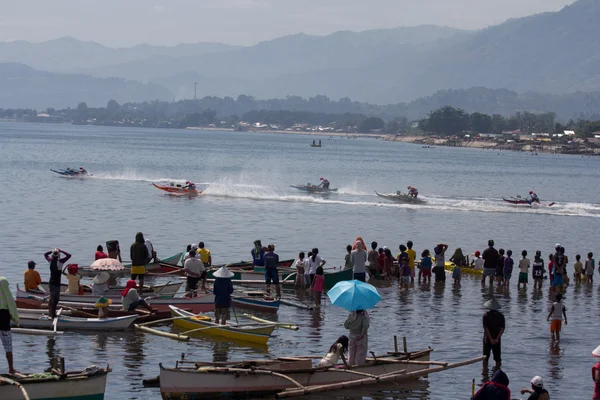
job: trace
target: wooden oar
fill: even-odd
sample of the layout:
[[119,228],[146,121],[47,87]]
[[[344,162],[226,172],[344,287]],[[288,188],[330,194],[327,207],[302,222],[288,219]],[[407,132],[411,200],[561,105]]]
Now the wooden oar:
[[253,320],[261,323],[266,324],[274,325],[281,328],[293,330],[295,331],[299,330],[299,327],[291,324],[283,323],[279,323],[263,319],[250,314],[242,314],[246,317]]

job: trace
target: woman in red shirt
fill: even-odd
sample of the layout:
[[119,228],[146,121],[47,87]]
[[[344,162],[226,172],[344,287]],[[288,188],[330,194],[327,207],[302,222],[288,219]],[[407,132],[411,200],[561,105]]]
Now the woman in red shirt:
[[[595,400],[600,400],[600,362],[597,362],[592,368],[592,376],[594,383],[594,390],[592,399]],[[592,353],[592,355],[596,357],[600,357],[600,347],[599,345]]]
[[103,248],[101,245],[97,245],[97,250],[95,254],[95,260],[97,260],[107,258],[107,254],[103,252]]

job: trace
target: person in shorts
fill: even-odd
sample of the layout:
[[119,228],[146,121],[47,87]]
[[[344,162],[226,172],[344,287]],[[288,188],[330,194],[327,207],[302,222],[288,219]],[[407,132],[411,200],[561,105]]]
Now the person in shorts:
[[14,374],[17,372],[14,367],[13,360],[12,338],[11,327],[11,320],[18,325],[19,321],[19,317],[16,304],[9,287],[9,281],[4,277],[0,277],[0,339],[5,351],[10,374]]
[[225,325],[227,320],[230,319],[231,295],[233,292],[233,287],[231,279],[234,275],[230,270],[223,266],[213,274],[215,279],[214,284],[215,310],[215,324]]
[[501,336],[503,335],[505,328],[505,316],[500,312],[501,306],[494,298],[484,303],[484,307],[489,310],[484,314],[482,319],[484,331],[483,346],[483,352],[485,357],[484,364],[486,367],[492,352],[496,364],[496,368],[500,368],[501,364]]
[[194,250],[190,250],[189,254],[189,258],[185,261],[184,266],[184,271],[186,275],[187,284],[186,287],[186,292],[192,297],[197,294],[197,288],[198,282],[202,281],[202,290],[206,289],[205,285],[206,277],[206,268],[203,262],[196,256],[196,252]]
[[530,265],[530,261],[527,257],[527,251],[523,249],[522,254],[522,258],[519,262],[519,269],[518,288],[520,288],[520,285],[523,284],[523,287],[526,288],[528,281],[528,277]]
[[508,287],[509,285],[510,280],[512,276],[514,265],[514,261],[512,258],[512,250],[509,249],[506,253],[507,256],[504,259],[504,270],[503,268],[504,279],[503,283],[505,287]]
[[145,243],[145,240],[142,232],[138,232],[135,237],[135,241],[130,247],[130,254],[132,266],[131,269],[131,280],[139,279],[139,289],[143,291],[144,279],[146,272],[146,268],[145,266],[148,260],[152,256],[148,253],[148,249]]
[[534,255],[532,274],[534,282],[534,289],[540,289],[542,288],[544,272],[545,272],[544,266],[544,262],[541,258],[541,251],[537,250],[535,256]]
[[554,302],[548,315],[547,320],[549,322],[551,318],[551,323],[550,328],[552,336],[552,340],[560,341],[560,333],[562,325],[562,320],[564,316],[565,325],[567,325],[566,307],[564,305],[561,301],[562,299],[562,294],[557,292],[556,297],[556,302]]
[[407,257],[404,257],[400,258],[401,265],[400,266],[400,287],[404,287],[408,289],[410,281],[411,277],[411,272],[409,264],[409,258]]
[[494,240],[488,240],[488,247],[483,252],[482,257],[484,261],[483,271],[482,278],[482,285],[486,285],[485,284],[486,277],[489,277],[490,286],[493,286],[494,278],[496,274],[496,271],[499,255],[498,251],[494,247]]
[[432,267],[432,261],[429,250],[425,249],[421,255],[420,267],[419,278],[419,283],[421,283],[421,275],[424,283],[431,283]]

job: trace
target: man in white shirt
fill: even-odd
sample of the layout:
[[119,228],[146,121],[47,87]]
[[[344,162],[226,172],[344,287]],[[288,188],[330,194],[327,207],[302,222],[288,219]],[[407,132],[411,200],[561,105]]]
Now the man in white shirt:
[[202,285],[201,289],[206,291],[206,276],[207,274],[205,266],[199,258],[196,258],[196,253],[193,249],[189,253],[189,257],[184,263],[184,271],[186,275],[187,279],[186,292],[190,292],[190,295],[193,297],[197,289],[197,285],[200,280],[202,280]]

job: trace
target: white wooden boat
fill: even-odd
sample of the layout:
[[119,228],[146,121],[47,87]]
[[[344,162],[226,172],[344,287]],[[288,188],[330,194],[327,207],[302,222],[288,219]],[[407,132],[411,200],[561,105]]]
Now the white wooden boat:
[[[64,331],[69,330],[111,331],[122,331],[127,329],[138,317],[138,315],[132,315],[110,318],[86,318],[58,315],[57,320],[56,329]],[[27,313],[19,315],[19,327],[28,328],[54,330],[53,319],[46,315],[34,313],[30,314]]]
[[82,371],[68,372],[61,374],[54,373],[46,378],[37,378],[22,374],[14,375],[0,375],[0,399],[5,400],[22,400],[24,397],[22,391],[15,385],[7,383],[11,381],[21,384],[31,400],[102,400],[104,399],[107,376],[109,369],[102,369],[92,366]]
[[[169,306],[171,305],[197,313],[214,311],[214,294],[210,293],[199,293],[196,297],[169,296],[151,297],[144,298],[150,306],[160,311],[170,311]],[[17,303],[20,308],[41,308],[44,304],[48,302],[49,297],[48,293],[28,291],[21,290],[17,284]],[[99,297],[92,295],[81,295],[61,294],[59,304],[71,307],[88,307],[96,303]],[[112,306],[116,307],[121,305],[121,298],[120,293],[116,296],[110,295],[105,297],[110,298],[113,302]]]
[[416,372],[428,369],[431,348],[404,356],[369,359],[366,365],[353,367],[349,370],[338,368],[315,368],[311,357],[293,357],[268,360],[216,363],[202,362],[192,363],[179,360],[176,367],[171,369],[160,366],[160,386],[163,399],[175,399],[223,396],[244,397],[255,397],[274,394],[297,387],[291,380],[305,387],[326,385],[360,380],[368,376],[379,376],[387,374]]

